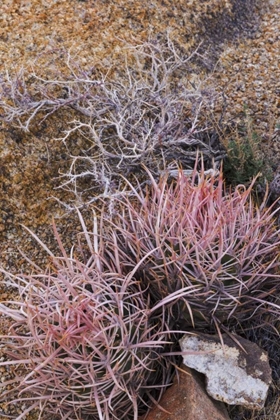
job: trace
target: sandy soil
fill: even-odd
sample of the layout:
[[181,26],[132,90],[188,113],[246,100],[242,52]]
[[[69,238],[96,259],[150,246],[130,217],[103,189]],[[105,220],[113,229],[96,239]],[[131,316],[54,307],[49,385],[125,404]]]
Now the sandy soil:
[[[34,70],[43,77],[48,78],[57,64],[61,73],[68,73],[63,54],[68,53],[86,70],[100,62],[105,66],[112,62],[118,67],[124,43],[137,44],[166,33],[187,51],[191,52],[199,46],[199,56],[194,64],[191,76],[196,84],[202,81],[224,95],[227,105],[224,117],[225,121],[243,121],[245,108],[260,139],[260,151],[274,174],[280,173],[280,19],[280,0],[267,2],[250,0],[194,0],[152,0],[144,2],[139,0],[85,0],[2,0],[0,7],[0,74],[13,76],[24,68],[26,75]],[[51,248],[55,249],[50,221],[55,218],[64,239],[67,249],[71,248],[76,232],[81,229],[75,215],[66,213],[53,196],[65,202],[73,197],[70,192],[55,189],[59,184],[58,176],[68,168],[69,160],[64,145],[56,140],[75,116],[74,110],[61,110],[40,123],[39,116],[28,133],[6,121],[0,122],[0,240],[1,248],[0,263],[8,270],[15,272],[25,269],[25,259],[18,253],[18,248],[44,266],[47,257],[38,247],[23,228],[22,224],[36,232]],[[1,297],[2,301],[13,297],[13,291],[3,285]],[[21,405],[12,409],[3,404],[1,412],[14,414],[21,411]],[[0,330],[6,332],[7,325],[1,318]],[[280,416],[279,408],[274,417],[260,417],[268,420]],[[0,371],[2,378],[7,377],[8,372]]]

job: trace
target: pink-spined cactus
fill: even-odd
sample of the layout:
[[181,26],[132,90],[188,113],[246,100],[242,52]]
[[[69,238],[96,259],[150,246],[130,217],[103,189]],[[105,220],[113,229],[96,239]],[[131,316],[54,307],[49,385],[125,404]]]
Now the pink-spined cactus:
[[72,253],[68,257],[54,224],[54,232],[61,250],[61,256],[56,256],[33,234],[35,238],[50,255],[50,263],[47,269],[43,270],[33,263],[33,274],[13,276],[6,272],[9,283],[18,288],[20,299],[12,302],[4,302],[0,304],[0,313],[10,318],[12,322],[9,334],[0,338],[8,360],[0,362],[0,366],[15,366],[18,373],[12,380],[2,383],[1,400],[14,402],[27,400],[27,407],[17,419],[24,418],[27,413],[33,409],[39,409],[39,418],[44,418],[44,413],[52,413],[60,419],[75,419],[90,418],[95,420],[130,419],[138,420],[138,414],[143,414],[149,405],[158,400],[165,388],[170,382],[173,373],[172,358],[163,356],[163,352],[170,351],[171,335],[160,305],[151,310],[149,303],[149,297],[134,278],[133,271],[125,275],[120,272],[118,262],[118,250],[114,249],[109,262],[104,260],[98,244],[99,239],[96,231],[90,235],[79,213],[84,229],[84,246],[89,257],[86,262]]
[[158,182],[149,172],[150,181],[145,190],[141,187],[136,188],[127,181],[127,196],[122,198],[118,204],[119,213],[109,217],[108,224],[110,233],[125,257],[122,266],[140,263],[138,273],[153,298],[157,301],[182,288],[193,287],[186,297],[171,306],[174,316],[184,319],[185,324],[194,328],[214,326],[219,329],[233,321],[234,326],[240,326],[244,320],[256,317],[263,311],[280,312],[280,307],[273,302],[273,297],[280,293],[280,263],[279,259],[280,233],[274,222],[276,210],[265,207],[265,202],[258,206],[254,202],[252,194],[253,182],[249,188],[239,184],[233,191],[226,191],[221,172],[206,174],[194,170],[192,176],[179,170],[177,178],[170,182],[170,174],[163,175]]

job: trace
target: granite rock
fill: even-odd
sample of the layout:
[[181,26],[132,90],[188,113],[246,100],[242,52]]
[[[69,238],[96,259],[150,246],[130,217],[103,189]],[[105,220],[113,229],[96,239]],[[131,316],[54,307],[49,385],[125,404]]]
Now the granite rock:
[[[191,351],[191,354],[184,354],[184,364],[206,375],[206,387],[208,394],[217,400],[221,401],[234,405],[241,405],[247,408],[254,409],[261,409],[264,405],[272,378],[267,353],[261,349],[255,344],[236,335],[236,342],[227,335],[222,336],[224,344],[222,345],[218,336],[199,333],[194,335],[186,335],[180,340],[181,350],[185,352]],[[192,354],[195,350],[199,354]]]

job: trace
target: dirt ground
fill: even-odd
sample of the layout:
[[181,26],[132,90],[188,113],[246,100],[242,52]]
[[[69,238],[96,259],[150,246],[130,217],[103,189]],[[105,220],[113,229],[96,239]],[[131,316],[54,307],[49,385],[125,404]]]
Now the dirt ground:
[[[152,0],[146,1],[130,0],[2,0],[0,7],[0,77],[12,77],[24,68],[26,74],[34,70],[42,77],[49,78],[53,67],[59,65],[61,74],[68,71],[64,58],[68,53],[86,70],[97,63],[118,65],[124,44],[137,45],[166,33],[187,51],[192,52],[197,48],[198,54],[190,76],[192,83],[203,86],[210,86],[225,98],[224,122],[242,122],[245,110],[260,141],[259,151],[275,177],[280,170],[280,1],[242,0]],[[43,121],[38,117],[27,133],[4,119],[4,115],[0,109],[0,195],[0,262],[7,271],[18,272],[25,269],[26,264],[18,249],[43,266],[47,258],[30,237],[22,225],[29,227],[53,250],[56,246],[53,240],[51,224],[54,217],[67,249],[71,249],[76,233],[80,230],[79,223],[75,215],[67,213],[54,197],[67,202],[73,198],[71,193],[57,188],[60,182],[58,178],[69,167],[69,160],[63,143],[54,140],[62,136],[70,121],[76,117],[73,110],[60,110]],[[270,402],[272,408],[259,415],[255,413],[253,418],[271,420],[280,418],[279,395]],[[5,412],[14,415],[22,410],[22,403],[17,407],[9,408],[4,404],[0,410],[0,419],[5,419]],[[1,296],[2,301],[13,297],[13,291],[3,285]],[[5,321],[1,319],[0,327],[3,334],[7,328]],[[0,370],[1,381],[10,374]]]

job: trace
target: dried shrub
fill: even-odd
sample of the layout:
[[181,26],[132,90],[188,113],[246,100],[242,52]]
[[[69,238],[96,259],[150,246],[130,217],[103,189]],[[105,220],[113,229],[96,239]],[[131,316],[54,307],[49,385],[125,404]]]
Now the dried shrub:
[[197,52],[191,54],[183,51],[167,34],[166,38],[151,40],[136,46],[124,45],[122,51],[122,63],[117,70],[113,62],[104,68],[99,62],[94,68],[85,70],[80,66],[78,61],[65,52],[62,54],[68,69],[61,75],[53,62],[51,67],[56,69],[46,78],[40,77],[34,69],[27,76],[23,71],[14,76],[3,75],[0,85],[0,107],[2,111],[2,118],[10,124],[16,124],[24,130],[29,130],[33,123],[42,120],[60,109],[70,109],[76,111],[76,118],[70,122],[66,121],[64,134],[60,140],[64,142],[71,162],[68,172],[61,175],[61,187],[74,192],[79,205],[86,201],[90,203],[99,195],[108,196],[118,192],[121,188],[121,175],[129,176],[134,173],[138,173],[138,177],[146,175],[142,168],[143,162],[157,177],[165,168],[174,169],[174,162],[186,169],[193,169],[198,149],[203,153],[204,167],[209,170],[214,165],[218,166],[225,155],[225,151],[220,142],[219,124],[214,120],[213,113],[214,104],[222,102],[219,108],[223,109],[223,98],[209,86],[209,82],[194,84],[190,75],[191,63]]

